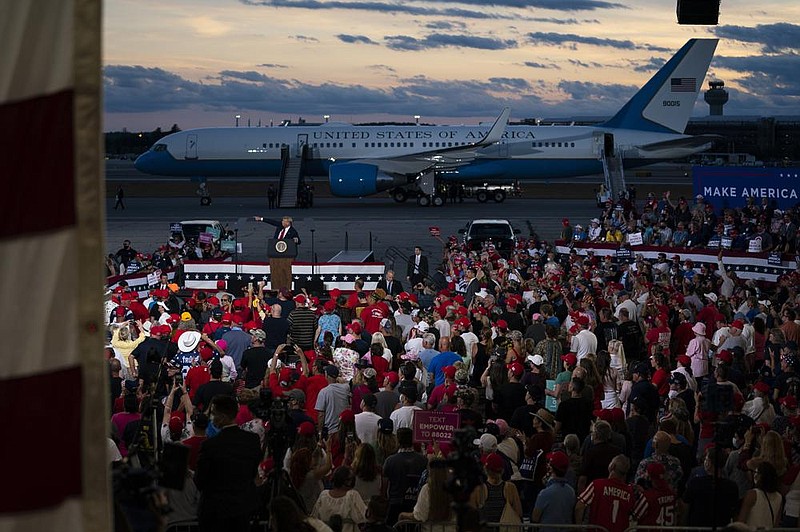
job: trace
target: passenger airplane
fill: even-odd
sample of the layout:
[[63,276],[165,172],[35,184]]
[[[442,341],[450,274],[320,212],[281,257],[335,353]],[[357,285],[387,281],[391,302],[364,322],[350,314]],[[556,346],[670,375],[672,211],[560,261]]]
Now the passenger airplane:
[[[680,158],[708,149],[712,143],[710,137],[683,135],[718,41],[714,39],[690,39],[611,119],[595,126],[508,126],[509,109],[505,108],[492,126],[358,126],[346,124],[257,128],[205,128],[182,131],[164,137],[136,160],[135,168],[150,174],[193,177],[234,176],[280,176],[283,167],[282,152],[288,150],[289,157],[300,158],[305,151],[304,174],[311,176],[328,175],[331,193],[338,196],[361,197],[388,190],[398,202],[415,193],[420,204],[441,203],[441,198],[434,195],[437,183],[486,183],[494,186],[512,182],[603,173],[605,158],[617,157],[627,169],[660,161]],[[494,193],[494,201],[502,202],[506,195],[498,188]],[[479,201],[487,201],[489,189],[478,195]]]

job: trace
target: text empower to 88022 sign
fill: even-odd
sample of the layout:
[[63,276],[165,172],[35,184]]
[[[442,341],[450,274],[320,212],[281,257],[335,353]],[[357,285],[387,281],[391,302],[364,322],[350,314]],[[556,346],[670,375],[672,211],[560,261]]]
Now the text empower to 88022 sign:
[[414,442],[448,442],[452,440],[454,432],[460,427],[460,414],[452,412],[434,412],[418,410],[414,412],[412,425]]

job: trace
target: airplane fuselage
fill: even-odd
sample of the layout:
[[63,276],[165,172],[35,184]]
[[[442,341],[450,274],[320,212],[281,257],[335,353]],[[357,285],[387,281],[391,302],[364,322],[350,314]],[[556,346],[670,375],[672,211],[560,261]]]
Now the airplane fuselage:
[[[375,158],[393,158],[477,143],[487,132],[488,126],[359,126],[343,124],[252,128],[203,128],[184,131],[166,136],[136,161],[137,168],[148,173],[190,177],[255,176],[276,176],[280,175],[282,148],[287,147],[292,157],[298,156],[305,144],[308,152],[305,170],[307,175],[327,176],[331,164]],[[644,153],[637,146],[689,137],[676,134],[583,126],[506,126],[501,142],[476,149],[476,158],[467,164],[437,169],[438,178],[448,181],[499,181],[569,177],[603,172],[601,156],[605,135],[613,135],[614,150],[622,150],[625,168],[629,168],[684,156],[701,150],[680,148]]]

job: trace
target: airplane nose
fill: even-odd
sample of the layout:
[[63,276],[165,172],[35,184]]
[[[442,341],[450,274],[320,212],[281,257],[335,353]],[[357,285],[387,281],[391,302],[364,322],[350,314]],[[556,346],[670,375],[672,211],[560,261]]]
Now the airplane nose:
[[154,169],[155,158],[153,153],[149,151],[140,155],[134,162],[134,166],[138,171],[146,173],[152,173]]

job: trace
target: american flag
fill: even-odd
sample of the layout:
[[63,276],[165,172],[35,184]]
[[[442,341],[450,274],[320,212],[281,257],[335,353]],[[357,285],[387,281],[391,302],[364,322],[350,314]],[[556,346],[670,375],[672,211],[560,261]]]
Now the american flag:
[[[9,487],[0,501],[0,530],[111,530],[107,459],[108,424],[104,405],[108,403],[107,368],[102,360],[103,335],[102,300],[96,287],[102,275],[100,264],[103,255],[104,225],[101,120],[101,0],[29,0],[2,3],[3,27],[0,38],[5,68],[0,69],[0,144],[4,153],[3,174],[15,183],[0,195],[0,209],[4,221],[0,228],[0,291],[7,302],[30,302],[23,315],[7,304],[0,312],[0,337],[14,342],[0,369],[0,417],[7,429],[0,441],[0,455],[6,457],[3,468]],[[57,431],[57,443],[41,434],[31,436],[47,426]]]
[[695,92],[696,90],[697,82],[696,78],[671,78],[670,83],[670,92]]

